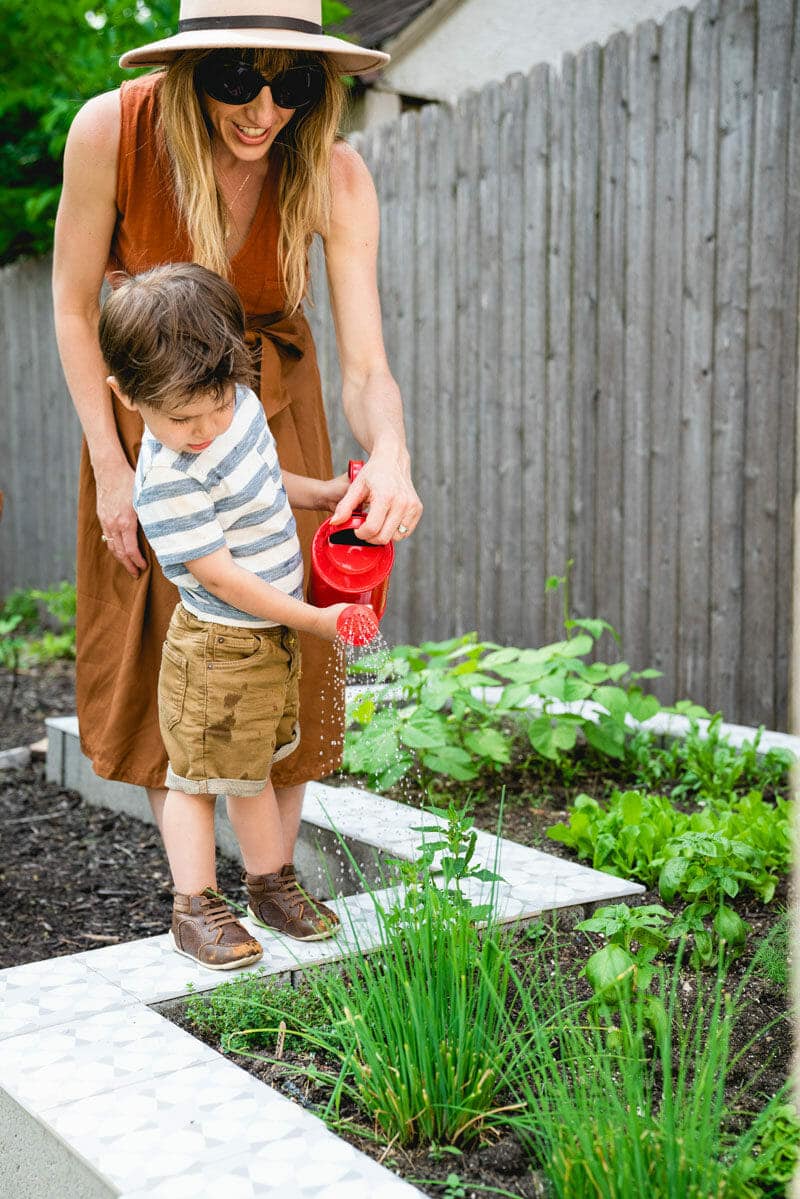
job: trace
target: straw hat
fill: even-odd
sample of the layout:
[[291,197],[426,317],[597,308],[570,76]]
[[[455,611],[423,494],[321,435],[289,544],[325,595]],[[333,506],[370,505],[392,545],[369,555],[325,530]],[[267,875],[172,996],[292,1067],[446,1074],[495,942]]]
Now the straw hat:
[[357,74],[374,70],[390,60],[387,54],[355,45],[340,38],[324,35],[321,24],[321,0],[180,0],[179,31],[176,35],[127,52],[120,59],[120,67],[129,68],[166,64],[182,51],[227,48],[276,48],[328,54],[342,73]]

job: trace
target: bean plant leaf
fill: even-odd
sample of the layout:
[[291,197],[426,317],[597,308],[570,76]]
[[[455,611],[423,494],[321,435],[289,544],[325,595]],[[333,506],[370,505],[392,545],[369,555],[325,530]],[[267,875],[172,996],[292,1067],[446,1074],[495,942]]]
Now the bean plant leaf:
[[468,732],[464,736],[464,744],[467,749],[471,750],[478,758],[485,759],[497,764],[505,764],[509,762],[511,757],[509,742],[499,731],[489,728],[484,728]]
[[596,994],[602,994],[619,989],[627,981],[632,981],[636,967],[636,960],[620,946],[611,943],[590,956],[580,973],[586,976]]
[[464,750],[454,746],[445,746],[434,750],[422,751],[421,760],[426,768],[436,773],[444,774],[461,781],[468,781],[477,777],[477,771],[472,764],[471,756]]

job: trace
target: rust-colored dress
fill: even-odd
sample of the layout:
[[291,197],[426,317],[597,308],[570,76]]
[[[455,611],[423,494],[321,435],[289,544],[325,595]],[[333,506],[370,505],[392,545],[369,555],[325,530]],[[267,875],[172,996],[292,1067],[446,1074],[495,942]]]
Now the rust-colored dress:
[[[101,777],[152,787],[163,787],[167,763],[157,723],[157,680],[164,634],[179,595],[165,578],[141,532],[139,545],[148,567],[135,581],[106,549],[97,517],[95,482],[84,441],[80,473],[77,555],[78,620],[77,703],[82,748]],[[231,278],[244,304],[251,338],[261,344],[260,395],[284,470],[313,477],[330,478],[333,473],[317,363],[309,327],[303,315],[283,316],[284,294],[278,264],[279,223],[277,197],[280,162],[277,147],[269,155],[269,169],[256,214],[245,242],[231,262]],[[161,264],[191,260],[190,241],[176,208],[166,155],[157,131],[159,77],[151,75],[121,85],[121,132],[116,203],[119,212],[107,268],[135,274]],[[287,787],[324,776],[340,763],[343,732],[343,697],[331,646],[311,635],[302,639],[301,742],[296,752],[273,767],[273,783]],[[126,458],[135,467],[142,436],[142,419],[114,401],[114,415]],[[294,512],[308,570],[310,538],[326,514]]]

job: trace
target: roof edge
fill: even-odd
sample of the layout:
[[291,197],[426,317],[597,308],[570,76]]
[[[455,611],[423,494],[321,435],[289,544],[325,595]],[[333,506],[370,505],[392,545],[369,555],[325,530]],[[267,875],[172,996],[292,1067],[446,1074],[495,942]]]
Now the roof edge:
[[453,11],[462,4],[464,0],[436,0],[418,15],[407,27],[384,43],[381,48],[391,55],[393,63],[411,50],[420,42]]

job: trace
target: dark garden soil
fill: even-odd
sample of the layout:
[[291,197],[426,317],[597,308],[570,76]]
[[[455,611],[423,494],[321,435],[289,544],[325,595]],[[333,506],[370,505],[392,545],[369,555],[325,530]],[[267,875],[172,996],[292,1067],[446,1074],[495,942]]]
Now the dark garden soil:
[[[157,934],[169,927],[171,887],[165,856],[155,826],[86,804],[78,794],[45,781],[43,762],[34,762],[26,768],[0,771],[0,822],[3,850],[0,868],[0,968]],[[375,1140],[370,1126],[345,1135],[360,1148],[409,1178],[439,1180],[439,1186],[419,1186],[432,1195],[442,1195],[447,1176],[455,1173],[465,1186],[464,1198],[483,1195],[489,1187],[525,1199],[544,1194],[541,1181],[527,1169],[521,1146],[509,1135],[458,1155],[391,1148]],[[760,1069],[754,1098],[771,1096],[788,1077],[791,1061],[791,1036],[786,989],[754,974],[746,989],[746,1007],[736,1025],[734,1051],[744,1047],[756,1031],[777,1017],[782,1018],[764,1039],[742,1056],[730,1081],[729,1098]],[[567,804],[577,790],[601,795],[606,780],[585,771],[577,788],[564,789],[551,780],[535,791],[525,779],[507,777],[502,834],[572,861],[573,853],[544,835],[547,826],[565,819]],[[19,675],[12,706],[0,723],[0,748],[29,744],[45,736],[44,716],[74,712],[71,666],[59,663]],[[783,879],[770,906],[744,895],[731,904],[751,927],[745,954],[730,967],[728,991],[734,990],[761,939],[793,901],[787,879]],[[232,1055],[241,1066],[312,1110],[326,1098],[319,1088],[290,1067],[302,1064],[302,1055],[287,1055],[278,1064]],[[580,995],[589,996],[587,981],[574,977],[590,953],[603,942],[569,927],[577,918],[564,913],[557,938],[559,968]],[[497,830],[499,785],[473,809],[477,826]],[[219,857],[219,890],[236,899],[240,898],[239,865]],[[681,1002],[687,1018],[696,997],[696,973],[685,967],[681,981]],[[515,935],[515,952],[520,963],[532,949],[522,930]],[[394,798],[419,803],[424,794],[404,784]],[[0,672],[0,715],[10,684],[9,672]],[[631,899],[631,904],[660,902],[656,891]],[[713,972],[706,972],[703,984],[713,985]],[[357,1119],[354,1109],[341,1114]],[[436,801],[447,805],[444,793]]]
[[74,663],[62,660],[20,671],[15,678],[11,671],[0,669],[0,751],[34,743],[46,736],[45,717],[75,714]]
[[[0,826],[2,841],[0,868],[0,969],[162,933],[168,929],[171,915],[171,883],[166,859],[156,827],[139,820],[88,805],[78,794],[46,781],[43,762],[37,761],[22,769],[0,770]],[[74,669],[70,662],[57,662],[19,673],[12,706],[3,720],[0,749],[28,745],[46,736],[45,716],[74,714]],[[238,897],[240,866],[220,856],[218,882],[226,894]],[[10,672],[0,670],[0,705],[10,692]]]

